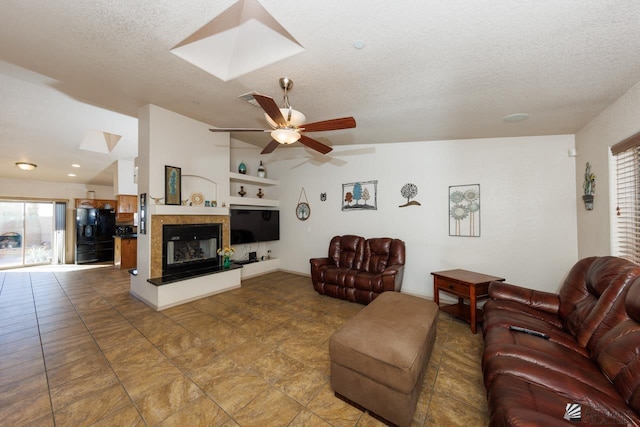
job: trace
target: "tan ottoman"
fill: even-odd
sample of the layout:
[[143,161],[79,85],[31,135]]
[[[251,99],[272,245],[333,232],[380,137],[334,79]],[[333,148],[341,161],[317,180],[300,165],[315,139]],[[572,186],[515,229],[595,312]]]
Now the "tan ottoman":
[[331,385],[336,395],[367,410],[373,415],[400,426],[410,426],[424,374],[435,341],[438,307],[435,303],[425,299],[396,292],[384,292],[332,335],[329,345],[331,365]]

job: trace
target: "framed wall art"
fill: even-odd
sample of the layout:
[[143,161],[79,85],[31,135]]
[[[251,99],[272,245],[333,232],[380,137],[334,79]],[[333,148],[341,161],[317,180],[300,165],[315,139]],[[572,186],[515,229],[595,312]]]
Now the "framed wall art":
[[449,236],[476,237],[480,236],[480,184],[449,186]]
[[358,182],[343,184],[342,211],[363,210],[377,210],[377,180],[374,181]]
[[172,166],[165,166],[165,205],[181,205],[181,168]]

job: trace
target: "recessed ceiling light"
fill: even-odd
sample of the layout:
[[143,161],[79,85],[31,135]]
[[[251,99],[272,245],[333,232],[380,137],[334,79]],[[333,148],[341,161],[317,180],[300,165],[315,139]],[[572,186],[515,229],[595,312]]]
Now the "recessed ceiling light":
[[365,42],[362,40],[355,40],[353,44],[354,48],[359,49],[361,49],[365,47]]
[[70,176],[68,177],[75,177],[76,175],[77,174],[70,173],[66,175]]
[[517,122],[525,120],[529,118],[529,114],[525,113],[513,113],[515,114],[511,114],[504,116],[502,120],[505,122]]
[[80,165],[78,164],[72,164],[71,166],[75,168],[80,168]]
[[22,170],[29,171],[34,170],[37,166],[36,164],[25,162],[16,162],[15,165]]

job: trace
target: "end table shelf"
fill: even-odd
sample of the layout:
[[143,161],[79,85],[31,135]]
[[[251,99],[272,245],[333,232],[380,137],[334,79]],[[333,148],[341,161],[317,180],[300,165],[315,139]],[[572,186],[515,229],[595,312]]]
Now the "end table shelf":
[[[493,281],[504,281],[504,278],[488,275],[460,269],[456,269],[430,273],[434,276],[434,302],[439,305],[439,292],[442,291],[451,295],[458,297],[458,303],[449,305],[439,306],[441,310],[470,323],[472,333],[477,333],[477,324],[482,322],[482,310],[477,308],[477,301],[488,298],[488,290],[489,284]],[[469,299],[469,304],[465,304],[465,299]]]

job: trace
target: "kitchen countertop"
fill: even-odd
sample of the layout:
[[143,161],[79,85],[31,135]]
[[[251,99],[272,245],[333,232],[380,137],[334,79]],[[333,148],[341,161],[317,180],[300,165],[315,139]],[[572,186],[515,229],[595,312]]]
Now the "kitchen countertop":
[[113,238],[131,239],[136,239],[137,237],[137,233],[129,233],[131,234],[114,235]]

